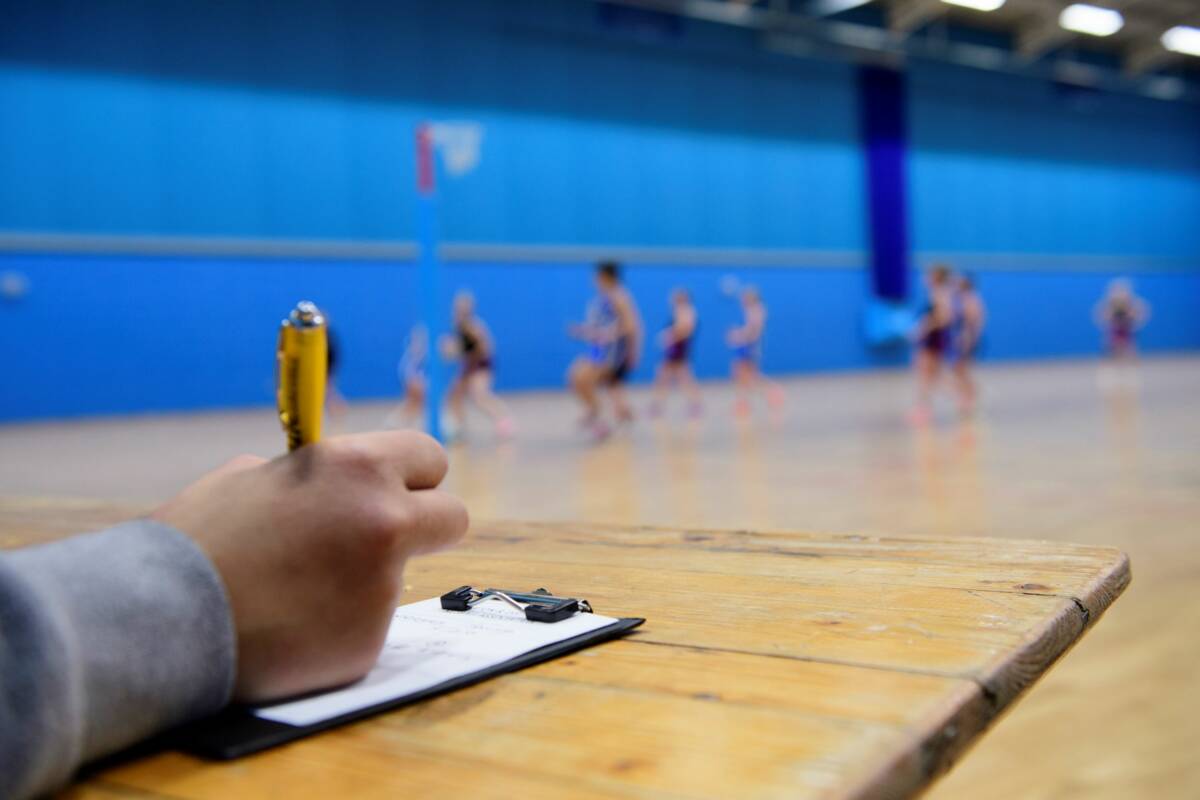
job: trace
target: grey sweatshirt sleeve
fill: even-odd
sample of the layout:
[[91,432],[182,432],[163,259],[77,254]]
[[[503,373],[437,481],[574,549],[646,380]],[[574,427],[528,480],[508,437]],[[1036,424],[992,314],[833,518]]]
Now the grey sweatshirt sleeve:
[[115,751],[161,730],[220,709],[230,699],[236,668],[235,635],[227,594],[212,564],[192,540],[173,528],[150,520],[136,520],[102,531],[0,555],[0,798],[25,798],[47,792],[64,783],[83,762]]

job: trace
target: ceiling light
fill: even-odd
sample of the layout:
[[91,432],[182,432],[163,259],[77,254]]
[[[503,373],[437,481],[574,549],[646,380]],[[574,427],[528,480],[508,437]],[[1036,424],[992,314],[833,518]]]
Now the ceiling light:
[[1180,25],[1170,29],[1162,35],[1161,42],[1166,49],[1176,52],[1200,57],[1200,28]]
[[979,11],[993,11],[998,9],[1004,5],[1005,0],[942,0],[942,2],[952,5],[963,7]]
[[811,12],[819,16],[831,16],[866,4],[869,0],[815,0],[810,9]]
[[1118,32],[1124,25],[1124,19],[1121,13],[1115,10],[1081,3],[1076,3],[1064,8],[1059,17],[1059,24],[1064,29],[1095,36],[1108,36]]

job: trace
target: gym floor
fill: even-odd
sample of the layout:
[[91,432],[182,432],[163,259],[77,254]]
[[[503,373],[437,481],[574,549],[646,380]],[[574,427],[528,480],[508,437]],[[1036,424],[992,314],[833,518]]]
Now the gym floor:
[[[1199,715],[1200,607],[1200,358],[1158,358],[1123,372],[1092,361],[993,366],[982,368],[983,409],[975,420],[960,423],[948,403],[930,427],[913,428],[904,421],[912,384],[907,372],[887,372],[799,378],[785,382],[789,402],[782,417],[734,421],[727,384],[705,386],[706,417],[686,421],[681,399],[663,419],[641,422],[596,445],[575,430],[576,407],[564,393],[509,396],[519,433],[513,442],[494,444],[485,420],[477,419],[465,442],[452,446],[450,488],[466,500],[474,517],[841,531],[874,534],[929,534],[1055,539],[1120,547],[1133,559],[1134,583],[1093,632],[929,794],[934,798],[1110,798],[1200,795]],[[54,495],[157,502],[205,470],[240,452],[278,453],[283,441],[271,408],[253,410],[0,426],[0,492],[11,495]],[[344,432],[380,427],[390,407],[356,403],[336,427]],[[639,389],[634,400],[644,410],[649,396]]]

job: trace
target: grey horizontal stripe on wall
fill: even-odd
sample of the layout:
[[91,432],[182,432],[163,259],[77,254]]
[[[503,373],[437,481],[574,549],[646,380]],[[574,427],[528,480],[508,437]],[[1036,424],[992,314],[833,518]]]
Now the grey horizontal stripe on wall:
[[1200,272],[1200,254],[1193,258],[1182,257],[1135,255],[1010,253],[955,251],[916,252],[913,264],[923,268],[935,263],[944,263],[962,270],[1000,271],[1061,272],[1098,272],[1111,273]]
[[658,247],[614,245],[506,244],[447,242],[439,248],[443,260],[461,262],[580,263],[590,264],[607,258],[642,265],[664,265],[726,267],[836,268],[862,269],[866,262],[866,253],[854,250],[769,249],[700,247]]
[[262,258],[305,258],[335,260],[413,260],[417,254],[416,244],[408,241],[386,241],[226,237],[133,235],[85,235],[21,232],[17,233],[0,233],[0,251],[10,252],[202,257],[206,256]]
[[[419,251],[415,242],[403,240],[347,240],[140,235],[96,235],[37,232],[0,232],[0,252],[22,253],[251,258],[298,258],[332,260],[415,261]],[[622,245],[502,244],[447,241],[438,248],[441,258],[450,263],[478,263],[589,264],[608,258],[649,266],[816,268],[862,269],[868,264],[868,253],[859,250],[773,249],[697,247],[655,247]],[[1200,253],[1194,258],[1136,255],[1009,253],[966,251],[924,251],[914,254],[913,264],[922,267],[941,260],[964,270],[1010,271],[1065,271],[1118,273],[1178,272],[1200,272]]]
[[[0,252],[55,253],[200,257],[204,256],[412,261],[418,257],[417,245],[410,241],[319,240],[139,235],[89,235],[13,232],[0,233]],[[590,264],[603,259],[615,259],[643,265],[709,266],[714,267],[863,268],[867,256],[857,250],[832,250],[630,246],[626,245],[498,244],[447,241],[439,247],[439,257],[448,262],[487,262],[553,264]]]

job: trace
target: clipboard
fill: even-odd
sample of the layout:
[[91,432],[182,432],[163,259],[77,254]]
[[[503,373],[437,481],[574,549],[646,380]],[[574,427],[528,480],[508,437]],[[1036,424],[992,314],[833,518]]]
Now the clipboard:
[[[561,624],[580,615],[594,613],[587,600],[553,596],[545,588],[523,593],[492,589],[479,590],[465,585],[434,600],[423,601],[399,607],[389,634],[389,643],[403,632],[405,609],[411,609],[409,620],[418,619],[431,620],[439,614],[450,615],[443,619],[485,627],[491,623],[480,615],[494,619],[498,608],[507,616],[495,625],[535,626],[536,636],[553,638],[549,643],[427,685],[314,721],[295,724],[268,717],[278,705],[267,707],[233,706],[216,715],[183,728],[170,738],[173,748],[210,760],[229,760],[243,757],[371,716],[463,688],[502,674],[520,670],[627,634],[646,620],[642,618],[614,618],[596,617],[575,621],[590,626],[585,632],[553,639],[558,630],[574,628],[575,623]],[[317,699],[333,696],[340,690],[309,696]],[[399,647],[410,647],[410,643],[402,642]]]

